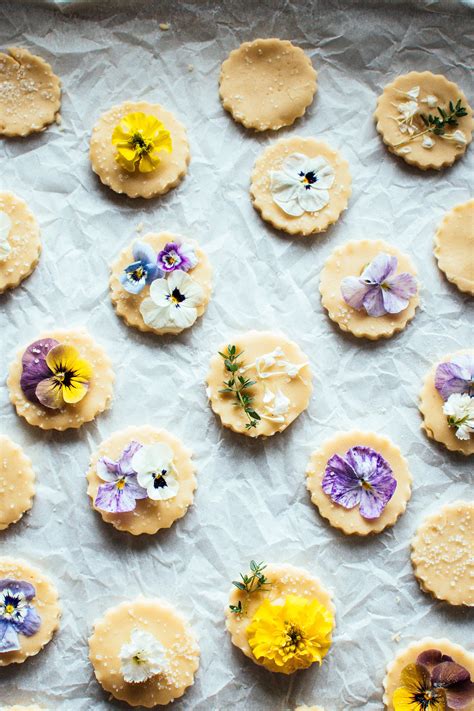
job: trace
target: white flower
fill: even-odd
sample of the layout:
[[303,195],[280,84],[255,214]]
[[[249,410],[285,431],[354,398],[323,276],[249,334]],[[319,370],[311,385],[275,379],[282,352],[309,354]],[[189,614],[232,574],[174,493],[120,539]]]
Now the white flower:
[[158,674],[162,674],[167,672],[169,666],[166,654],[166,649],[156,637],[142,629],[135,628],[132,632],[129,642],[122,645],[119,653],[119,657],[121,662],[121,672],[125,681],[129,683],[141,683]]
[[438,98],[434,95],[428,95],[423,99],[421,101],[422,103],[426,103],[429,108],[433,108],[437,106],[438,102]]
[[402,114],[404,122],[413,118],[418,113],[419,109],[418,102],[416,101],[406,101],[398,104],[398,111]]
[[465,134],[459,129],[458,129],[452,133],[450,137],[458,144],[461,145],[465,145],[467,144],[467,140]]
[[406,96],[407,96],[413,99],[418,99],[420,91],[420,86],[416,86],[406,92]]
[[[258,379],[265,379],[282,375],[286,375],[292,378],[296,377],[301,369],[308,364],[305,362],[298,364],[287,361],[284,353],[281,347],[277,347],[274,351],[262,355],[256,358],[255,362],[247,366],[244,370],[255,368]],[[273,367],[277,367],[279,370],[272,370]]]
[[265,411],[263,415],[264,418],[273,421],[283,423],[286,419],[285,415],[287,414],[291,403],[288,397],[279,389],[275,393],[266,387],[264,392],[263,401]]
[[195,321],[197,317],[197,311],[196,307],[202,303],[204,294],[201,286],[197,283],[185,272],[181,270],[175,270],[166,278],[157,279],[150,284],[149,298],[144,299],[140,306],[140,311],[144,320],[145,324],[154,328],[178,328],[182,329],[190,327]]
[[4,212],[0,210],[0,261],[3,261],[7,259],[12,249],[8,239],[12,226],[12,222],[9,216]]
[[173,451],[167,444],[159,442],[154,444],[144,446],[135,453],[132,459],[132,467],[137,473],[137,480],[140,486],[146,489],[149,498],[155,500],[166,500],[175,497],[179,489],[179,482],[175,475],[173,464]]
[[286,214],[297,217],[306,212],[312,212],[319,211],[327,205],[330,200],[328,190],[334,183],[334,171],[329,162],[320,155],[314,158],[298,153],[294,153],[284,160],[281,170],[270,172],[270,189],[274,201]]
[[430,136],[426,135],[423,137],[422,144],[423,148],[430,149],[435,145],[435,142]]
[[456,437],[461,440],[469,440],[471,435],[474,431],[474,397],[470,397],[467,393],[452,393],[444,404],[443,408],[443,412],[447,417],[449,425],[456,428]]

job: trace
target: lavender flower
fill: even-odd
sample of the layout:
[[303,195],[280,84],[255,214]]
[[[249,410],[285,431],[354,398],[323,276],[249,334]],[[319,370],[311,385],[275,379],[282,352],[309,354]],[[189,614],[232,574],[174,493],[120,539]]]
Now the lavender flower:
[[133,253],[134,262],[127,266],[120,277],[120,281],[122,285],[129,293],[136,294],[140,293],[144,287],[155,279],[163,277],[163,272],[158,266],[156,262],[156,254],[150,245],[144,242],[136,241],[133,246]]
[[137,472],[132,468],[132,459],[135,453],[143,448],[140,443],[133,441],[125,449],[117,462],[105,457],[99,459],[96,466],[96,471],[99,477],[106,483],[99,486],[94,504],[100,510],[112,513],[121,513],[133,511],[136,506],[136,500],[147,498],[147,491],[137,483]]
[[198,259],[193,248],[188,244],[175,242],[171,242],[166,244],[163,250],[159,252],[157,259],[159,268],[166,272],[171,272],[178,269],[187,272],[196,266]]
[[22,372],[20,380],[20,386],[26,398],[30,401],[39,404],[39,400],[36,394],[37,385],[42,381],[51,377],[52,372],[46,362],[46,357],[53,347],[59,345],[58,341],[51,338],[46,338],[34,342],[28,346],[23,355],[22,360]]
[[346,303],[357,310],[365,309],[369,316],[378,317],[388,313],[395,314],[404,310],[409,305],[409,299],[417,293],[417,281],[411,274],[405,272],[395,275],[398,264],[398,258],[381,252],[372,260],[359,277],[350,276],[343,279],[341,285],[341,293]]
[[435,386],[444,401],[447,401],[450,396],[455,393],[466,394],[472,397],[474,396],[474,353],[466,353],[454,357],[451,361],[442,363],[437,366],[435,376]]
[[35,596],[36,592],[34,586],[29,583],[12,579],[1,579],[0,584],[0,654],[20,650],[19,634],[29,637],[37,632],[41,624],[41,620],[35,609],[30,602]]
[[358,505],[361,516],[367,519],[374,519],[379,517],[387,504],[394,494],[397,484],[389,464],[379,453],[369,447],[363,446],[354,446],[342,457],[336,453],[328,460],[322,483],[323,491],[336,503],[350,510]]

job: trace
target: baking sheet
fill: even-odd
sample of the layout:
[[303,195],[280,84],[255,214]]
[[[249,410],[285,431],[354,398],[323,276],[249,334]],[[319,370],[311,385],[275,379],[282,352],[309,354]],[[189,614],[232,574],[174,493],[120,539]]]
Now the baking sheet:
[[[142,593],[166,597],[188,616],[201,641],[202,660],[195,684],[174,708],[197,711],[283,711],[301,703],[320,703],[329,711],[380,711],[384,666],[404,645],[427,634],[467,645],[472,636],[467,613],[436,602],[421,592],[410,570],[409,543],[422,517],[445,503],[471,496],[472,464],[427,440],[421,431],[417,398],[423,376],[435,358],[469,344],[472,302],[444,280],[432,256],[433,234],[445,210],[470,198],[474,149],[448,171],[422,174],[385,151],[371,116],[381,88],[399,73],[426,69],[447,74],[473,98],[469,70],[474,48],[465,31],[473,13],[467,2],[367,3],[227,0],[223,2],[60,3],[60,10],[47,3],[0,3],[0,46],[21,45],[49,60],[63,81],[62,124],[32,138],[0,142],[0,190],[12,190],[27,201],[41,224],[44,252],[38,269],[22,286],[0,298],[2,342],[0,409],[2,430],[23,446],[33,461],[39,482],[33,512],[0,536],[0,554],[22,556],[49,573],[58,584],[63,606],[62,630],[41,654],[22,665],[0,670],[0,702],[37,702],[52,710],[83,711],[126,708],[101,692],[87,659],[87,640],[94,619],[111,606]],[[233,648],[225,631],[222,612],[231,582],[252,558],[304,566],[333,591],[338,612],[334,644],[323,665],[289,677],[270,675]],[[171,530],[137,540],[104,524],[89,504],[84,476],[91,451],[115,430],[144,423],[167,427],[194,451],[199,477],[194,507]],[[207,405],[204,383],[209,358],[220,343],[249,328],[281,329],[304,349],[314,370],[314,393],[308,410],[285,432],[266,441],[251,441],[222,429]],[[369,540],[344,537],[320,519],[305,490],[304,472],[311,450],[336,431],[355,427],[389,435],[409,460],[415,487],[407,511],[394,528]],[[18,347],[50,328],[84,325],[113,358],[117,379],[112,410],[77,432],[47,434],[23,424],[10,407],[5,381],[6,368]],[[213,261],[215,293],[205,316],[189,331],[175,338],[151,338],[126,327],[114,312],[108,297],[108,266],[135,235],[140,222],[146,231],[171,230],[198,239]],[[319,272],[335,246],[360,237],[383,238],[413,255],[423,284],[422,307],[403,333],[387,342],[365,343],[344,335],[327,319],[318,295]],[[347,213],[328,233],[308,239],[290,238],[269,228],[252,208],[248,195],[249,176],[257,155],[276,138],[297,134],[320,137],[342,152],[352,168],[353,192]],[[162,102],[187,125],[192,154],[189,176],[165,198],[149,201],[123,199],[100,185],[90,168],[87,154],[90,131],[101,112],[128,98]],[[319,74],[319,91],[305,117],[276,135],[255,135],[236,125],[220,106],[216,85],[220,63],[239,42],[260,36],[276,36],[293,40],[309,54]]]

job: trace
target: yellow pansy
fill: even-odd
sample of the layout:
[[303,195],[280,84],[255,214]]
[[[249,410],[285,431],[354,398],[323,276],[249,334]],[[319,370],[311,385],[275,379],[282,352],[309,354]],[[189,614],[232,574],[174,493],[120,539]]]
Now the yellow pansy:
[[395,711],[446,711],[448,708],[446,694],[442,688],[433,688],[432,686],[430,673],[427,668],[419,664],[409,664],[402,670],[401,677],[401,682],[402,686],[396,689],[393,695],[392,703]]
[[46,364],[51,372],[51,376],[40,381],[36,388],[36,395],[38,399],[44,406],[55,409],[61,408],[65,404],[76,404],[84,398],[88,391],[89,383],[92,377],[92,367],[89,362],[81,358],[76,348],[72,346],[59,344],[51,349],[46,356]]
[[114,129],[112,136],[112,142],[117,148],[116,160],[127,172],[133,172],[138,168],[139,172],[146,173],[154,171],[160,161],[159,153],[163,151],[172,152],[172,142],[170,133],[161,121],[154,116],[140,112],[133,112],[123,117],[120,122]]

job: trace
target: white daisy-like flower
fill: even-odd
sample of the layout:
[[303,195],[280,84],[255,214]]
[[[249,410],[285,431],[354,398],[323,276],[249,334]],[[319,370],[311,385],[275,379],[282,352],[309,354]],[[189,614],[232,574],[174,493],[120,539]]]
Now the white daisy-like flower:
[[285,422],[288,411],[291,403],[288,397],[279,388],[275,393],[268,388],[265,388],[263,399],[264,411],[262,417],[271,421],[282,423]]
[[468,393],[452,393],[444,404],[443,408],[443,412],[447,417],[449,425],[456,428],[456,437],[461,440],[469,440],[472,433],[474,433],[474,397],[470,397]]
[[294,153],[284,160],[281,170],[270,172],[270,189],[274,202],[288,215],[296,217],[300,216],[305,212],[313,212],[321,210],[328,204],[330,197],[328,191],[334,183],[334,171],[330,163],[322,155],[313,158],[299,153]]
[[6,260],[11,252],[12,248],[8,238],[12,227],[12,222],[9,216],[4,212],[0,210],[0,261]]
[[140,312],[146,324],[153,328],[177,328],[182,329],[190,327],[197,320],[197,308],[203,301],[204,293],[200,285],[185,272],[181,270],[175,270],[166,278],[157,279],[150,284],[149,296],[140,304]]
[[257,357],[254,363],[249,364],[244,370],[255,368],[258,379],[265,379],[282,375],[286,375],[291,378],[296,377],[301,369],[308,364],[305,362],[299,364],[293,363],[287,360],[284,352],[281,347],[277,347],[274,351],[262,355]]
[[418,114],[419,110],[419,106],[417,101],[412,100],[406,101],[398,104],[398,110],[402,115],[404,121],[408,121]]
[[164,674],[169,670],[169,665],[165,647],[156,637],[142,629],[135,628],[132,632],[129,642],[124,644],[120,649],[119,656],[121,663],[121,672],[125,681],[129,683],[141,683],[158,674]]
[[149,498],[153,500],[165,500],[173,498],[177,495],[179,488],[179,482],[175,475],[175,471],[173,465],[173,450],[166,443],[156,443],[144,446],[135,453],[132,459],[132,467],[137,473],[137,478],[138,484],[146,490]]

